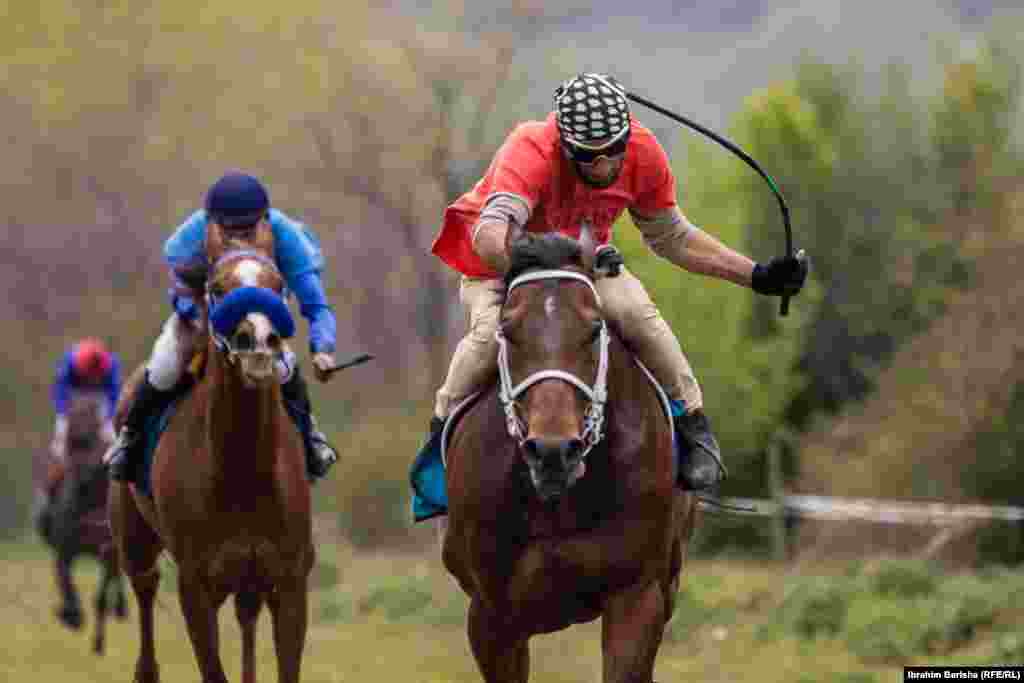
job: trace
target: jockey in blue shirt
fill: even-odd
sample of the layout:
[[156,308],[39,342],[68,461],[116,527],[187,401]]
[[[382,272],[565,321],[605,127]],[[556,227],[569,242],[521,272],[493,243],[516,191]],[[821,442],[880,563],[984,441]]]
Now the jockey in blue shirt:
[[68,412],[75,397],[81,394],[98,395],[104,408],[101,438],[109,444],[115,440],[112,419],[121,388],[121,363],[117,356],[108,350],[101,340],[94,338],[87,338],[79,341],[67,349],[58,363],[55,378],[50,391],[56,415],[54,435],[50,448],[53,455],[58,461],[63,461],[67,455]]
[[[274,257],[290,291],[299,301],[300,311],[310,324],[310,348],[315,377],[325,383],[330,377],[329,369],[335,366],[336,320],[325,294],[321,279],[324,262],[318,238],[309,228],[278,210],[270,208],[269,196],[261,182],[253,176],[231,172],[218,180],[207,192],[204,208],[193,213],[164,244],[164,256],[171,270],[174,285],[170,291],[173,312],[166,322],[146,366],[146,376],[139,388],[121,431],[106,456],[111,480],[135,481],[140,460],[143,428],[148,418],[163,410],[176,394],[175,389],[185,373],[185,368],[203,331],[199,327],[199,311],[193,296],[203,292],[209,268],[206,251],[206,229],[209,222],[217,223],[228,236],[243,238],[252,233],[264,222],[269,223],[274,239]],[[282,393],[289,413],[297,423],[306,445],[308,472],[314,478],[322,477],[337,460],[337,454],[317,428],[311,412],[307,386],[296,366],[295,355],[288,351],[278,360],[285,365]]]

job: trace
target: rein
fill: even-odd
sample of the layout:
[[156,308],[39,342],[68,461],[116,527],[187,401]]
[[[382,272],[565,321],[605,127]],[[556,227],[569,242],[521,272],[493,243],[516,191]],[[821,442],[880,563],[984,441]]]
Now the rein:
[[[555,379],[567,382],[582,392],[591,401],[584,416],[584,428],[582,436],[584,448],[579,458],[584,459],[603,438],[604,414],[607,397],[607,380],[610,337],[606,323],[602,319],[599,335],[599,358],[597,374],[592,386],[573,374],[559,369],[546,369],[532,373],[517,385],[513,384],[508,363],[508,343],[499,326],[495,333],[499,348],[498,355],[498,364],[500,384],[499,398],[505,413],[508,433],[521,447],[526,439],[526,428],[519,416],[517,399],[535,384],[550,379]],[[579,272],[558,269],[536,271],[524,274],[514,279],[507,289],[510,294],[517,286],[531,282],[555,279],[573,279],[584,283],[591,289],[600,306],[600,297],[591,279]]]

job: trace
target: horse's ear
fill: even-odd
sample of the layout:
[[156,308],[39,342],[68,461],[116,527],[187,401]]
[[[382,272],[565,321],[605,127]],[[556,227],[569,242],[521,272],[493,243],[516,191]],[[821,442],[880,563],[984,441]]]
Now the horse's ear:
[[226,250],[225,239],[221,226],[213,220],[208,220],[206,232],[206,247],[208,262],[216,263]]
[[589,221],[583,219],[581,227],[579,243],[581,247],[581,256],[584,268],[589,271],[592,271],[594,267],[596,248],[596,244]]

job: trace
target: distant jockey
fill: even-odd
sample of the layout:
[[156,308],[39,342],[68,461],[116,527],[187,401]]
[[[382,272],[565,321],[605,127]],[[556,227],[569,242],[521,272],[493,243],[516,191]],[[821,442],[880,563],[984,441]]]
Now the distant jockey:
[[94,338],[86,338],[72,345],[64,354],[58,364],[51,394],[56,416],[54,434],[50,448],[52,456],[63,463],[67,454],[68,412],[75,397],[81,394],[102,394],[103,417],[101,437],[108,445],[115,440],[112,419],[121,388],[121,363],[117,356],[108,350],[101,340]]

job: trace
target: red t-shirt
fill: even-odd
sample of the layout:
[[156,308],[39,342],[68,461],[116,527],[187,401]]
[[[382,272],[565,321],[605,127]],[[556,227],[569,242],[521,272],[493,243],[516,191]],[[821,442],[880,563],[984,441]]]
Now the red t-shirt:
[[472,231],[488,198],[495,193],[511,193],[523,198],[530,208],[530,217],[525,228],[532,232],[559,232],[578,240],[582,221],[587,219],[599,245],[610,241],[612,226],[626,208],[631,208],[642,215],[650,215],[676,205],[675,180],[666,154],[650,130],[631,118],[631,133],[621,173],[615,183],[606,188],[594,188],[585,184],[562,153],[554,113],[544,121],[532,121],[520,124],[512,131],[493,159],[486,174],[474,187],[445,209],[441,231],[433,243],[432,252],[455,270],[472,277],[498,277],[496,273],[479,258],[472,248]]

